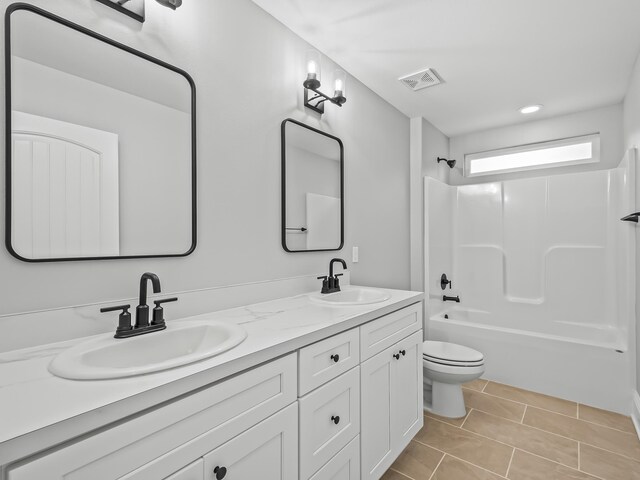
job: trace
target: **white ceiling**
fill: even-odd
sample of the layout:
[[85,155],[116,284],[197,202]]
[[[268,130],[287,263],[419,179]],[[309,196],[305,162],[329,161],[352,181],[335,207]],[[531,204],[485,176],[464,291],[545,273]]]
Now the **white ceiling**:
[[[640,50],[640,0],[285,0],[252,0],[257,4],[344,68],[370,88],[410,117],[423,116],[449,136],[535,119],[559,115],[617,103],[623,100],[636,57]],[[399,82],[398,78],[428,67],[435,68],[445,81],[443,85],[413,92]],[[545,104],[542,112],[525,118],[516,110],[526,104]]]

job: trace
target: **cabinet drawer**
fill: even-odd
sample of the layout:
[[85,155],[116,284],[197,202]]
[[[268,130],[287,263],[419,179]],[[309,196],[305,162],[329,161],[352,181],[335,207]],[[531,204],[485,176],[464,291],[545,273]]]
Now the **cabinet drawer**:
[[360,367],[355,368],[326,384],[309,394],[299,399],[300,429],[300,479],[305,480],[309,478],[353,439],[359,433],[360,425],[360,387]]
[[291,354],[225,380],[159,408],[48,454],[8,469],[8,480],[30,480],[40,478],[50,480],[118,479],[153,480],[166,477],[269,416],[295,401],[297,396],[297,367],[295,354]]
[[298,406],[294,403],[285,409],[272,416],[204,456],[204,480],[215,480],[223,477],[229,480],[248,480],[252,479],[269,480],[297,480]]
[[359,440],[360,436],[357,436],[312,477],[310,480],[360,480],[360,458],[359,453],[360,447]]
[[299,352],[299,380],[298,384],[300,397],[321,385],[349,370],[359,364],[359,334],[357,328],[342,333],[303,348]]
[[200,459],[185,467],[179,471],[169,476],[164,480],[204,480],[204,463],[203,459]]
[[422,302],[402,309],[377,319],[365,324],[360,327],[360,341],[361,361],[368,359],[418,330],[422,329]]

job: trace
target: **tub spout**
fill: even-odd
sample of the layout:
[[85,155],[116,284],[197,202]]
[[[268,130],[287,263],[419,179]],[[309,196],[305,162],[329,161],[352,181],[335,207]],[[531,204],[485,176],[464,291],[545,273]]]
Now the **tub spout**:
[[455,296],[455,297],[443,295],[443,300],[444,302],[448,301],[452,301],[458,303],[460,303],[460,299],[459,296]]

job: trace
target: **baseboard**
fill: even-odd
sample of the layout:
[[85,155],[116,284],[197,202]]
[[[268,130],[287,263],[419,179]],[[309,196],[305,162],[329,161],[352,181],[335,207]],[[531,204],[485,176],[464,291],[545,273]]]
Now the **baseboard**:
[[638,437],[640,438],[640,394],[634,389],[633,394],[632,418]]

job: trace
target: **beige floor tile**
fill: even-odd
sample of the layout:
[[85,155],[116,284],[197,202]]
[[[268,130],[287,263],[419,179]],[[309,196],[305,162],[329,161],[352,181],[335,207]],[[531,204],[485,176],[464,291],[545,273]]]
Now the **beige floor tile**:
[[425,445],[412,441],[405,449],[391,467],[393,469],[415,479],[429,479],[435,470],[443,456],[443,453]]
[[587,421],[630,433],[635,433],[635,429],[631,418],[620,414],[580,404],[578,407],[578,418]]
[[463,429],[479,434],[515,447],[563,464],[573,468],[578,468],[578,442],[501,418],[478,411],[474,409],[469,415]]
[[529,425],[598,447],[636,459],[640,461],[640,442],[635,434],[630,434],[591,423],[531,407],[525,413],[524,424]]
[[[495,474],[450,456],[447,454],[433,476],[431,480],[499,480],[505,478]],[[429,477],[424,477],[425,480]]]
[[522,451],[516,450],[509,470],[508,477],[511,480],[596,480],[596,477],[587,474],[571,468],[552,462]]
[[[380,480],[407,480],[410,478],[402,474],[391,469],[389,469],[381,478]],[[410,479],[413,480],[421,480],[419,479]]]
[[470,382],[464,383],[462,386],[465,388],[474,390],[478,391],[482,391],[486,385],[487,385],[488,381],[483,379],[477,379]]
[[467,409],[475,409],[511,420],[520,422],[523,416],[525,409],[525,405],[501,398],[489,395],[478,391],[463,389],[464,398]]
[[514,401],[522,403],[570,416],[577,417],[577,403],[538,393],[494,382],[489,382],[485,388],[484,392]]
[[466,419],[466,416],[461,418],[451,418],[443,417],[424,411],[425,420],[425,424],[431,419],[438,420],[449,424],[455,426],[459,427],[463,424]]
[[513,451],[511,447],[477,435],[473,433],[432,419],[416,436],[415,440],[481,467],[501,475],[505,474]]
[[588,472],[608,480],[640,480],[640,463],[636,462],[625,457],[620,456],[592,446],[580,444],[581,460],[581,469]]

